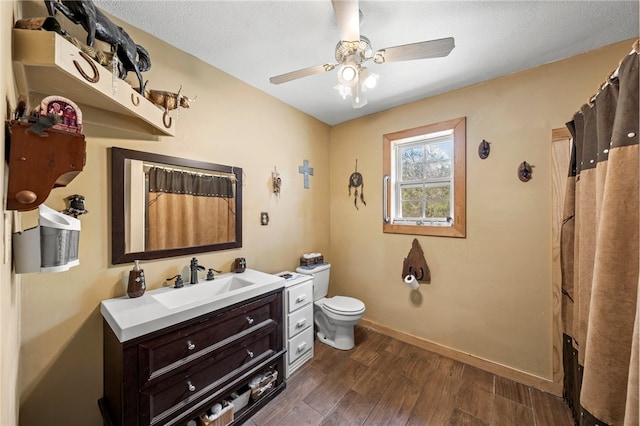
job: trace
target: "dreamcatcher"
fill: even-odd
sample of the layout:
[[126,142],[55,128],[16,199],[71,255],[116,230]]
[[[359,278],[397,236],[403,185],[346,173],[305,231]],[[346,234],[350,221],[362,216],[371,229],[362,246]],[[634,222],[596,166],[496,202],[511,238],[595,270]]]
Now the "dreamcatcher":
[[[351,196],[351,189],[353,186],[354,190],[354,206],[359,210],[357,204],[357,200],[359,194],[360,198],[363,204],[366,206],[366,203],[364,199],[363,190],[364,187],[363,182],[363,178],[362,174],[357,171],[357,158],[356,163],[355,172],[350,175],[348,189],[349,187],[349,196]],[[358,187],[361,187],[359,192]]]

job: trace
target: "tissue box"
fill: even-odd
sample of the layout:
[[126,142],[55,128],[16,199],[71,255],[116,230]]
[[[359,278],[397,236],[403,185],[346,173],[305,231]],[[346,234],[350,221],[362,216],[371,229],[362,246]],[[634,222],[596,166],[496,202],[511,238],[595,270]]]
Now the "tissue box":
[[201,415],[199,419],[202,426],[224,426],[228,425],[233,422],[234,418],[234,405],[226,401],[222,401],[221,405],[224,406],[220,412],[217,417],[213,419],[209,419],[209,416],[205,415]]

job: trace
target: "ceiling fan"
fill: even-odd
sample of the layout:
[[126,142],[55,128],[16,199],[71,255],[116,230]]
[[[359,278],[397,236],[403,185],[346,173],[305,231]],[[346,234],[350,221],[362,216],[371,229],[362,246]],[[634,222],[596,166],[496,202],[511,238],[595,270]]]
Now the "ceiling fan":
[[363,64],[371,59],[378,64],[389,62],[423,59],[447,56],[455,46],[454,38],[450,37],[385,48],[374,52],[368,38],[360,34],[360,22],[361,16],[358,0],[331,0],[338,25],[340,40],[335,47],[335,58],[338,63],[329,63],[305,68],[269,78],[272,84],[279,84],[320,73],[338,69],[338,84],[336,88],[344,99],[348,96],[352,96],[352,106],[357,109],[367,104],[365,92],[376,86],[378,76],[370,72]]

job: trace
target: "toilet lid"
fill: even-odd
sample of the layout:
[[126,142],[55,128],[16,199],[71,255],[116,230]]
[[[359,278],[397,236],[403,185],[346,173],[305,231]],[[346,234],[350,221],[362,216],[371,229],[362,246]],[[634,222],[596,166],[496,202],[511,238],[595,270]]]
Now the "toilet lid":
[[334,297],[325,299],[323,303],[324,307],[333,312],[338,313],[350,313],[364,311],[365,307],[363,302],[355,298],[343,296],[334,296]]

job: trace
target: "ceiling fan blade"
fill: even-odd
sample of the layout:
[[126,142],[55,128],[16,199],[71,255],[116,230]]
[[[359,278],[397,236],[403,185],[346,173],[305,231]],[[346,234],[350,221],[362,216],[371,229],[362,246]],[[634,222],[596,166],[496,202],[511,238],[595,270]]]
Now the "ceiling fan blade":
[[379,63],[410,60],[430,58],[441,57],[447,56],[455,46],[453,37],[446,38],[421,42],[386,48],[377,51],[374,57],[374,62]]
[[360,41],[360,27],[359,4],[358,0],[332,0],[333,7],[337,22],[341,41]]
[[325,64],[323,65],[313,66],[272,77],[268,80],[273,84],[279,84],[316,74],[327,71],[331,71],[335,68],[335,64]]

